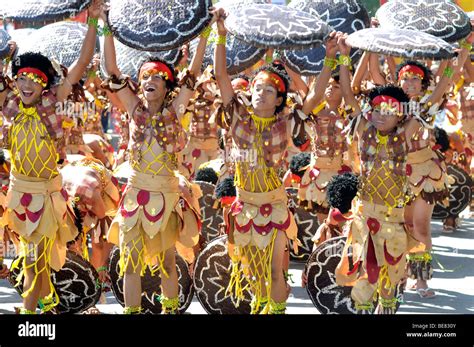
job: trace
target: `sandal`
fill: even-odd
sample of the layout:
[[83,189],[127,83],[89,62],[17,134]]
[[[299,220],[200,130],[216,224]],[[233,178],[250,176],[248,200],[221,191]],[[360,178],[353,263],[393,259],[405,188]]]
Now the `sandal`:
[[416,289],[416,291],[420,297],[420,298],[424,299],[437,297],[436,296],[436,292],[432,289],[428,287],[429,288],[420,288]]

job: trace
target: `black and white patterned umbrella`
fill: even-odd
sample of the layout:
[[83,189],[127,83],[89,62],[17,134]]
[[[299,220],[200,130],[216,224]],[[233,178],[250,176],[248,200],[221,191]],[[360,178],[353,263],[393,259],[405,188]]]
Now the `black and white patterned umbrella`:
[[203,196],[199,199],[199,203],[201,210],[201,224],[202,222],[201,234],[206,241],[209,242],[218,237],[221,236],[220,224],[224,222],[221,208],[216,209],[214,208],[215,200],[214,194],[215,186],[214,184],[202,181],[194,181],[200,186]]
[[10,42],[11,38],[7,31],[0,29],[0,58],[4,58],[7,56],[8,56],[10,49],[8,42],[9,40]]
[[[136,83],[138,80],[139,69],[143,62],[152,57],[158,57],[169,63],[174,65],[178,62],[180,55],[180,49],[172,49],[174,50],[156,52],[139,50],[130,47],[122,43],[116,39],[114,39],[117,63],[119,69],[122,73],[131,77]],[[105,62],[103,54],[100,65],[102,76],[108,76],[105,69]]]
[[[335,30],[350,34],[351,33],[366,28],[370,26],[370,19],[367,11],[358,0],[338,1],[340,0],[318,0],[314,1],[300,0],[294,0],[288,6],[317,16]],[[319,74],[322,69],[325,55],[325,45],[313,49],[297,50],[299,51],[289,50],[283,52],[283,58],[286,64],[295,71],[303,75],[314,75]],[[354,49],[351,52],[352,63],[356,63],[361,55],[360,50]]]
[[[346,236],[340,236],[325,241],[319,245],[309,258],[306,264],[304,271],[307,277],[307,283],[306,288],[308,295],[319,312],[323,314],[357,314],[355,304],[351,296],[352,287],[348,286],[341,286],[336,283],[336,278],[335,271],[341,259],[346,240]],[[397,303],[397,311],[403,298],[404,285],[400,282],[395,289],[395,296],[399,299]]]
[[[193,280],[197,298],[207,313],[212,314],[249,314],[251,310],[250,304],[253,297],[247,287],[243,292],[244,298],[240,303],[232,295],[226,295],[226,291],[231,277],[232,267],[232,263],[228,253],[227,240],[227,235],[215,239],[208,244],[200,253],[196,260]],[[247,283],[243,283],[244,288]]]
[[375,53],[401,57],[409,59],[432,59],[436,60],[449,59],[455,56],[454,47],[442,39],[429,34],[418,31],[403,29],[394,29],[368,28],[350,34],[347,39],[347,43],[353,47],[359,48],[363,50]]
[[[96,305],[99,300],[101,293],[101,288],[99,284],[99,277],[97,272],[93,266],[86,260],[79,255],[71,251],[67,251],[66,256],[66,262],[59,272],[51,271],[51,280],[59,297],[59,303],[52,311],[56,313],[80,313]],[[16,287],[17,279],[23,265],[23,261],[21,258],[19,263],[20,267],[10,273],[9,281],[15,288],[19,294],[23,294],[23,281]]]
[[437,202],[434,208],[432,219],[444,219],[450,217],[456,217],[471,203],[473,183],[472,179],[468,173],[460,167],[455,165],[448,165],[447,170],[449,175],[455,182],[449,186],[449,204],[446,208],[441,202]]
[[197,36],[211,20],[211,15],[208,9],[212,4],[211,0],[114,0],[111,4],[108,21],[118,40],[127,45],[140,50],[157,51],[176,49]]
[[2,0],[0,3],[0,16],[22,23],[33,24],[60,21],[75,16],[89,6],[92,0]]
[[21,28],[23,29],[18,29],[14,30],[10,33],[11,35],[11,39],[17,43],[17,46],[21,46],[23,42],[27,42],[29,40],[28,38],[38,29],[28,28]]
[[376,13],[376,17],[379,21],[382,28],[393,29],[408,29],[421,31],[443,39],[449,42],[454,42],[468,36],[471,31],[471,26],[469,16],[459,7],[451,1],[435,0],[398,0],[394,1],[389,1],[379,8]]
[[284,49],[302,49],[314,47],[322,44],[327,37],[330,31],[329,26],[321,20],[316,17],[304,12],[289,7],[269,4],[254,4],[247,6],[238,8],[231,11],[225,21],[225,25],[228,31],[239,39],[247,43],[258,47]]
[[[226,43],[226,52],[227,70],[230,75],[235,75],[254,65],[265,56],[266,49],[256,47],[248,44],[243,41],[238,39],[234,36],[228,35]],[[203,69],[210,65],[213,65],[215,45],[217,41],[217,29],[214,29],[210,34],[203,61]],[[197,48],[199,37],[190,43],[190,48],[191,56],[193,56]]]
[[[39,52],[49,58],[57,61],[62,65],[69,67],[79,58],[82,45],[88,29],[87,25],[76,22],[65,21],[51,24],[50,24],[32,32],[23,42],[18,43],[19,49],[19,54],[27,52]],[[99,41],[97,38],[96,48],[99,49]]]
[[214,5],[215,8],[223,8],[228,12],[234,11],[240,8],[246,7],[250,5],[257,4],[264,4],[269,2],[265,0],[221,0]]

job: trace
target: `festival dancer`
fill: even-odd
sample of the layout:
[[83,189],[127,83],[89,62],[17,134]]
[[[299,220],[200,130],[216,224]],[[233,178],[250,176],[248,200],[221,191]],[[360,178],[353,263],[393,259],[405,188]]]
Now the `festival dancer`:
[[[95,47],[97,30],[94,25],[89,25],[79,59],[70,67],[66,78],[55,86],[57,74],[49,59],[38,53],[25,53],[12,62],[12,73],[15,80],[13,91],[9,88],[2,74],[1,79],[0,103],[3,107],[4,122],[2,126],[9,126],[8,136],[2,138],[2,145],[10,150],[12,167],[11,180],[7,198],[7,209],[4,216],[7,225],[20,236],[20,259],[23,259],[23,267],[18,279],[24,280],[23,305],[19,312],[23,314],[34,314],[40,297],[45,303],[44,310],[48,310],[58,304],[59,299],[50,279],[50,269],[58,271],[65,262],[66,243],[75,238],[77,233],[72,216],[68,213],[67,196],[62,189],[62,178],[58,168],[59,153],[63,148],[64,141],[62,124],[63,115],[57,113],[58,106],[68,97],[74,84],[78,83],[92,58]],[[89,9],[90,22],[97,18],[102,6],[101,1],[95,1]]]
[[[128,78],[122,76],[116,62],[113,36],[105,36],[105,63],[107,72],[111,77],[109,86],[117,95],[130,117],[130,138],[129,147],[132,172],[119,207],[119,212],[113,221],[108,234],[108,241],[121,246],[120,271],[124,278],[125,314],[141,313],[141,277],[145,272],[147,266],[157,265],[161,274],[161,298],[162,312],[168,314],[178,313],[179,302],[178,293],[178,281],[175,260],[175,248],[182,254],[190,264],[194,259],[192,248],[197,244],[199,237],[199,205],[197,201],[200,191],[177,174],[178,165],[177,154],[184,149],[186,138],[181,122],[184,116],[188,103],[194,92],[195,77],[200,71],[207,41],[206,35],[202,35],[189,69],[182,72],[182,78],[178,82],[172,66],[159,59],[151,58],[139,68],[139,94],[131,90]],[[184,187],[188,196],[184,196],[180,187]],[[180,86],[179,94],[174,88]]]
[[[411,116],[419,118],[416,114],[419,109],[426,108],[430,109],[431,116],[422,120],[426,126],[420,128],[413,138],[409,138],[409,153],[407,165],[407,173],[413,198],[405,208],[405,220],[407,227],[411,229],[414,237],[424,245],[426,249],[409,255],[409,269],[416,269],[416,271],[410,271],[411,277],[417,280],[415,288],[421,298],[431,298],[437,294],[428,286],[427,282],[432,276],[432,261],[431,252],[432,244],[430,223],[434,207],[437,201],[447,204],[449,195],[447,170],[441,153],[432,149],[434,143],[433,124],[435,120],[435,114],[443,100],[444,95],[452,82],[452,77],[459,72],[466,59],[471,46],[464,40],[460,43],[461,53],[457,61],[451,61],[446,66],[438,83],[432,93],[428,92],[431,81],[431,74],[427,67],[417,61],[406,61],[398,66],[396,74],[397,81],[413,103],[412,109],[416,112]],[[377,84],[382,83],[383,79],[378,68],[371,68],[372,76]],[[423,274],[420,278],[417,274]],[[372,60],[370,65],[374,65]]]
[[[410,199],[408,178],[406,172],[410,140],[430,116],[430,108],[426,104],[419,117],[406,120],[409,113],[409,98],[401,88],[389,85],[375,88],[371,90],[368,97],[369,104],[362,112],[352,92],[348,67],[344,63],[341,67],[340,79],[345,100],[355,111],[356,116],[351,123],[353,139],[357,139],[361,158],[361,172],[359,194],[342,259],[336,270],[336,280],[339,285],[353,285],[351,295],[359,312],[370,312],[373,308],[374,296],[378,295],[377,313],[395,314],[397,300],[394,296],[396,286],[405,276],[406,252],[418,244],[404,228],[404,209]],[[339,40],[340,54],[348,58],[350,49],[345,40],[347,35],[343,35]],[[352,260],[348,258],[348,248],[352,246]]]
[[[346,172],[350,172],[351,168],[344,163],[344,155],[347,155],[348,149],[342,131],[346,124],[345,113],[342,103],[342,95],[339,84],[339,77],[337,73],[333,73],[329,81],[319,78],[317,82],[320,88],[326,89],[325,94],[324,101],[313,110],[307,125],[309,138],[312,140],[312,162],[301,179],[298,192],[298,197],[301,203],[308,209],[317,213],[319,223],[323,223],[329,212],[326,196],[327,185],[333,176]],[[333,52],[328,52],[325,59],[323,71],[332,71],[336,69],[337,60],[333,57]]]
[[[225,219],[229,242],[229,253],[233,263],[231,279],[226,292],[242,299],[242,281],[246,278],[249,283],[253,296],[251,313],[285,314],[288,291],[284,276],[286,252],[289,238],[297,244],[297,229],[294,219],[287,206],[288,199],[283,185],[277,172],[283,160],[288,143],[292,140],[291,121],[302,125],[304,119],[295,111],[289,115],[281,113],[285,108],[289,82],[286,72],[273,66],[263,67],[251,81],[252,103],[245,103],[236,95],[226,68],[226,57],[225,44],[227,32],[224,25],[225,12],[220,8],[217,12],[218,39],[215,50],[214,67],[225,111],[223,117],[218,119],[219,125],[229,131],[234,143],[235,151],[239,153],[235,163],[235,184],[237,191],[237,197]],[[315,96],[321,94],[311,89],[311,97],[306,100],[302,111],[308,113],[319,101]],[[335,33],[332,33],[327,46],[335,46]]]

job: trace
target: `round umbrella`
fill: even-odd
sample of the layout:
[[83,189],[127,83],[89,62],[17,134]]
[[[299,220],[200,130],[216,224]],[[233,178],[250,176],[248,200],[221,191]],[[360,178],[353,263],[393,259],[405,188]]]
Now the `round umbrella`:
[[445,41],[432,35],[418,31],[403,29],[392,29],[370,28],[354,32],[348,36],[347,43],[353,47],[359,48],[366,51],[382,54],[401,57],[409,59],[431,59],[436,60],[449,59],[455,56],[454,47],[449,44]]
[[210,21],[211,17],[208,8],[212,5],[211,0],[177,0],[173,1],[153,0],[114,0],[111,4],[108,21],[117,39],[129,46],[140,50],[157,51],[175,49],[197,36]]

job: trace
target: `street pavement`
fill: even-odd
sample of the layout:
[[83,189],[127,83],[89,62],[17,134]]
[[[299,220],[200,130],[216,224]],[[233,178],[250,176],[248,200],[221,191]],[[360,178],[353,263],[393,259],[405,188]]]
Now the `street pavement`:
[[[421,299],[415,291],[408,291],[404,292],[403,301],[397,313],[402,314],[474,314],[474,218],[462,219],[462,226],[452,234],[443,234],[441,221],[432,221],[434,272],[433,279],[429,284],[437,293],[436,297],[427,299]],[[305,289],[301,287],[301,273],[305,264],[299,263],[290,263],[290,273],[295,283],[291,283],[292,289],[288,302],[287,314],[320,314],[313,305]],[[0,280],[0,314],[14,314],[14,307],[21,306],[21,298],[7,280]],[[97,308],[103,313],[111,314],[122,313],[122,308],[117,302],[110,291],[106,296],[107,303],[98,304]],[[207,314],[195,297],[186,313],[192,314]]]

